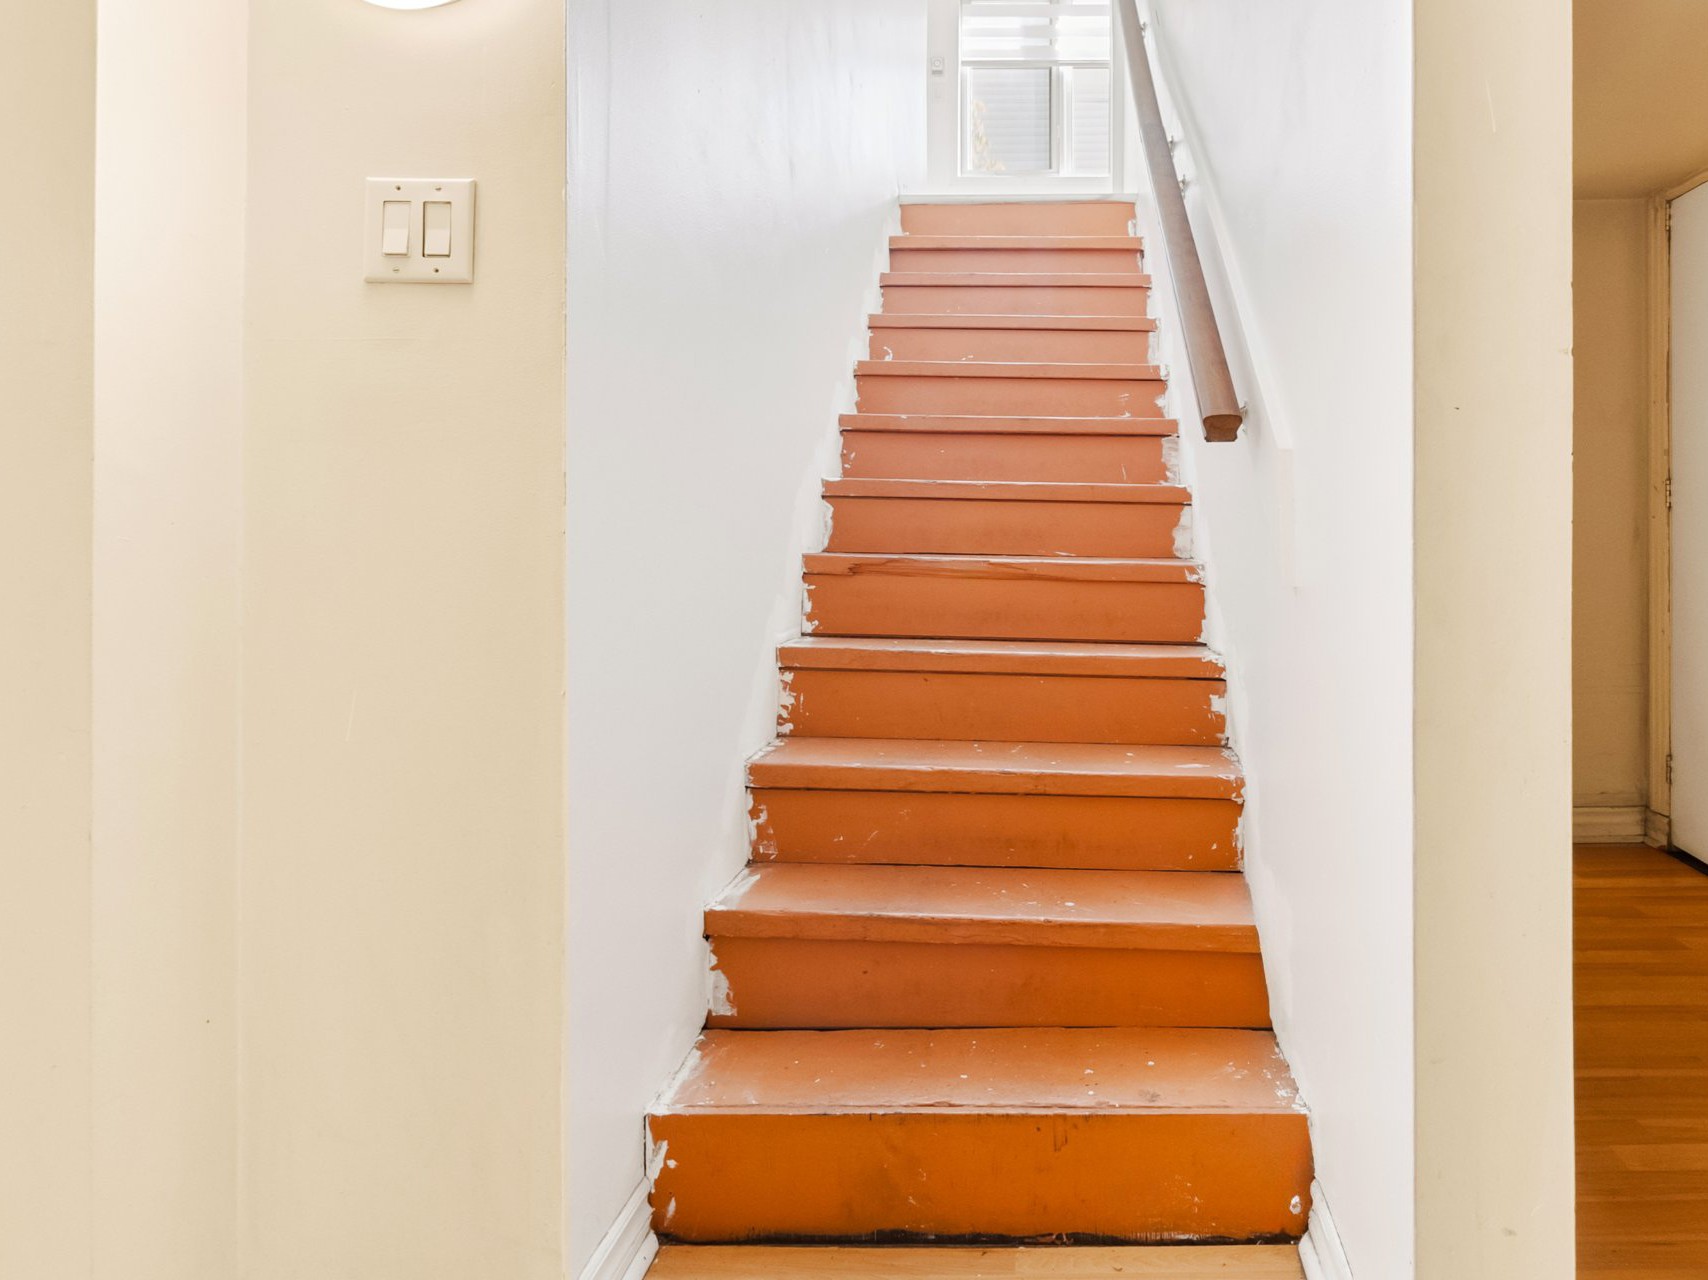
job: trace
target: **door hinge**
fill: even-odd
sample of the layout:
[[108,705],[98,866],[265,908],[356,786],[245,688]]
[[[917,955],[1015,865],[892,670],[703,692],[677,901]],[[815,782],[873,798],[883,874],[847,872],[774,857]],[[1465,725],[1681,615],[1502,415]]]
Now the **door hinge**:
[[1669,787],[1673,784],[1673,756],[1669,753],[1665,759],[1665,773],[1666,781]]
[[1672,478],[1669,476],[1665,479],[1664,486],[1665,507],[1669,512],[1673,506]]

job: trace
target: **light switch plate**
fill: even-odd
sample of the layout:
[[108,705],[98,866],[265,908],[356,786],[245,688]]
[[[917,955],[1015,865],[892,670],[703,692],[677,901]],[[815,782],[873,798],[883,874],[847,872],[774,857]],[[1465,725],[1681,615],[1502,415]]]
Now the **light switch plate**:
[[[475,219],[475,182],[471,179],[429,179],[369,178],[366,185],[364,249],[365,279],[373,283],[459,284],[473,283]],[[445,256],[426,256],[425,217],[427,202],[450,204],[450,253]],[[407,249],[403,254],[386,254],[384,232],[386,203],[409,202]]]

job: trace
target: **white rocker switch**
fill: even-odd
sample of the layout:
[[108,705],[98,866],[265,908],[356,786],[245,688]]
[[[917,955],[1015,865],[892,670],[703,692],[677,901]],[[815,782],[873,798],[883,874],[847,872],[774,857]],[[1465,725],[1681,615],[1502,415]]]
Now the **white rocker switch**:
[[381,254],[388,257],[407,256],[409,247],[409,229],[411,201],[385,201],[383,205]]
[[424,207],[423,256],[431,258],[448,258],[452,256],[452,204],[446,201],[426,201]]

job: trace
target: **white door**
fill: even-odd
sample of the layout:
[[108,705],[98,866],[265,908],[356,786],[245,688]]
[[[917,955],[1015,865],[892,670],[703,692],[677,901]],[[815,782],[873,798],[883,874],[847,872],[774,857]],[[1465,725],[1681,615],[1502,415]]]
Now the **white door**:
[[1708,858],[1708,186],[1703,186],[1671,202],[1671,463],[1672,757],[1671,826],[1674,845],[1700,858]]

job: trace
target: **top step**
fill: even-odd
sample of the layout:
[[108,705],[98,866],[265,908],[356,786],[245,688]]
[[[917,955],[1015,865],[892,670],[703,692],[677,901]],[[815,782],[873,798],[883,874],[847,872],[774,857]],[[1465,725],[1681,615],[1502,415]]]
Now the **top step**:
[[967,236],[1127,236],[1136,213],[1132,201],[1095,200],[1087,201],[983,203],[903,204],[901,208],[902,229],[909,234]]

